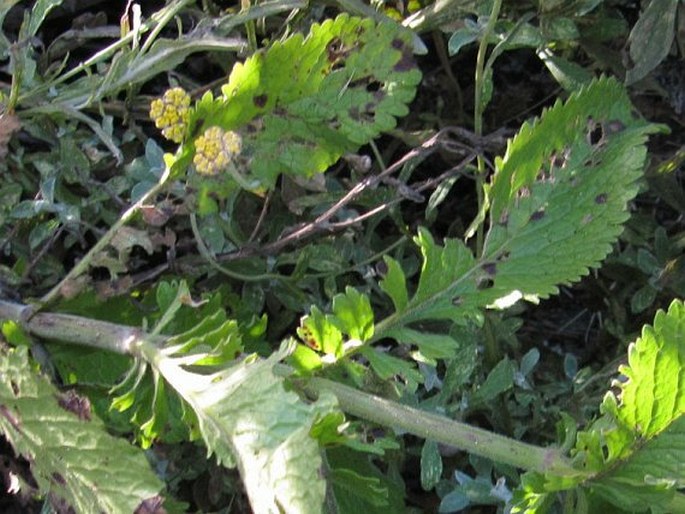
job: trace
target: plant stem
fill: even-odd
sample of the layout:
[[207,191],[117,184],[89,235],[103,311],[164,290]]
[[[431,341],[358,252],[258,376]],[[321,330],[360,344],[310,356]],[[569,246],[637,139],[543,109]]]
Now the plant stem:
[[432,413],[387,400],[326,379],[312,378],[304,388],[315,396],[324,391],[332,392],[337,398],[342,410],[359,417],[387,426],[398,428],[424,438],[459,448],[468,452],[488,458],[494,461],[508,464],[524,469],[551,473],[562,476],[574,476],[583,475],[582,471],[575,469],[557,447],[544,448],[525,443]]
[[[483,115],[487,102],[483,96],[486,86],[486,76],[491,66],[486,66],[486,56],[489,40],[492,33],[500,11],[502,0],[494,0],[492,10],[481,39],[479,46],[477,57],[475,74],[474,115],[474,132],[477,137],[481,137],[483,133]],[[476,188],[479,210],[479,214],[484,208],[485,199],[483,187],[485,178],[485,160],[479,155],[477,161],[478,171],[476,175]],[[476,255],[480,257],[483,247],[484,233],[482,219],[478,225],[476,232]]]
[[111,241],[122,226],[123,227],[150,198],[154,198],[165,186],[171,169],[167,167],[160,178],[159,182],[148,190],[139,200],[129,207],[112,226],[97,242],[83,258],[73,267],[69,273],[40,300],[39,308],[49,305],[53,302],[61,295],[61,291],[63,287],[73,281],[87,270],[96,255],[102,251]]
[[[387,400],[326,379],[311,377],[303,387],[310,395],[317,396],[323,391],[329,391],[336,396],[342,410],[359,417],[388,426],[402,429],[415,435],[453,446],[490,459],[522,468],[566,476],[577,476],[583,472],[574,468],[558,447],[543,448],[524,443],[432,413]],[[47,339],[93,347],[122,354],[137,355],[146,344],[162,346],[167,338],[163,336],[154,336],[138,328],[66,314],[52,313],[37,313],[30,317],[26,316],[32,309],[26,305],[0,300],[0,319],[13,320],[29,333]],[[290,368],[282,370],[286,374],[291,374]]]
[[137,328],[73,315],[56,313],[37,313],[29,317],[32,312],[31,306],[0,300],[0,320],[11,320],[16,322],[27,332],[33,335],[50,340],[58,340],[127,355],[136,355],[137,343],[144,339],[159,345],[165,338],[151,335]]

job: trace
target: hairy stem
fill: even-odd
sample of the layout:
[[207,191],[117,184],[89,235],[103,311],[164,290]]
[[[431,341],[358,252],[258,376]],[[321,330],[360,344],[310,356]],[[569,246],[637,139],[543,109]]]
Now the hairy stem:
[[398,428],[424,438],[448,445],[503,463],[529,470],[552,473],[563,476],[577,476],[583,472],[573,467],[568,459],[555,447],[544,448],[525,443],[432,413],[387,400],[326,379],[312,377],[305,389],[315,395],[324,391],[332,392],[337,398],[341,409],[351,414],[383,425]]
[[[558,447],[543,448],[524,443],[435,414],[390,401],[326,379],[312,377],[304,386],[306,391],[315,396],[324,391],[329,391],[337,397],[341,408],[350,414],[388,426],[400,428],[415,435],[460,448],[469,452],[522,468],[568,476],[583,473],[573,467]],[[0,319],[14,320],[30,334],[49,339],[98,348],[122,354],[140,355],[140,350],[147,345],[163,346],[166,337],[152,335],[137,328],[67,314],[49,313],[38,313],[29,318],[30,307],[26,305],[0,300]],[[282,370],[287,374],[291,372],[290,368]]]
[[27,332],[38,337],[91,347],[122,354],[135,355],[138,342],[144,339],[158,344],[164,341],[163,337],[153,336],[137,328],[73,315],[56,313],[39,313],[29,316],[32,312],[31,306],[0,300],[0,320],[11,320],[17,323]]

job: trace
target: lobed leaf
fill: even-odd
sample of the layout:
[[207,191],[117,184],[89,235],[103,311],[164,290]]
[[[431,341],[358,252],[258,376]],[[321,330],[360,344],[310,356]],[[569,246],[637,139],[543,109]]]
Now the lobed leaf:
[[62,500],[75,512],[103,512],[129,514],[158,496],[163,486],[150,467],[143,452],[122,439],[109,435],[101,421],[91,413],[87,400],[71,394],[62,394],[46,379],[37,373],[29,361],[27,346],[5,351],[0,359],[0,429],[16,451],[30,461],[32,473],[42,493],[54,495]]
[[319,475],[322,462],[317,441],[310,436],[310,430],[317,419],[332,411],[334,404],[333,397],[325,396],[314,404],[305,404],[295,393],[285,390],[283,378],[274,374],[274,366],[291,352],[287,346],[266,359],[248,358],[239,363],[212,374],[202,375],[184,370],[182,358],[166,355],[151,344],[142,348],[149,362],[154,362],[157,370],[193,410],[199,423],[199,430],[210,454],[215,454],[220,463],[230,466],[236,463],[246,488],[253,510],[256,514],[280,512],[287,513],[317,513],[321,511],[325,494],[325,484]]
[[244,165],[265,186],[273,185],[278,175],[284,172],[307,177],[325,170],[345,153],[354,151],[384,131],[394,128],[395,118],[408,114],[407,103],[412,100],[421,77],[412,55],[411,33],[392,22],[376,23],[372,20],[341,14],[336,19],[313,25],[307,38],[297,34],[258,53],[235,66],[219,98],[213,99],[209,94],[198,103],[193,120],[202,129],[216,125],[226,130],[240,130],[243,140]]

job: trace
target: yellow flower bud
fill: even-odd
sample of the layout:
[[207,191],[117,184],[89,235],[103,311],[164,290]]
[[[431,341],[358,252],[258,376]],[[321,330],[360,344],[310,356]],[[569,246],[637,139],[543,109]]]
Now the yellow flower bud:
[[208,175],[215,175],[227,168],[236,155],[240,153],[242,149],[242,139],[239,134],[231,131],[227,132],[218,127],[209,127],[203,134],[195,140],[195,148],[196,152],[193,161],[198,173]]
[[186,129],[190,115],[190,105],[191,99],[187,92],[179,87],[175,87],[166,91],[162,97],[151,102],[150,109],[150,118],[154,121],[157,128],[161,129],[163,136],[168,139],[177,143],[182,142]]

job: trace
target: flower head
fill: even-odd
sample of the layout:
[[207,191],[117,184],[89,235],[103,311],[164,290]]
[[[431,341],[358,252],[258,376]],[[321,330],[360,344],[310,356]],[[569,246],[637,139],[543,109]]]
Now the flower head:
[[207,175],[215,175],[227,168],[236,155],[240,153],[242,149],[242,139],[239,134],[231,131],[227,132],[216,126],[206,129],[202,136],[198,137],[195,141],[195,146],[196,152],[193,161],[198,172]]
[[157,128],[161,129],[163,136],[172,141],[178,143],[182,142],[190,115],[190,97],[186,91],[179,87],[175,87],[166,91],[162,97],[154,100],[151,104],[150,109],[150,118],[154,121]]

